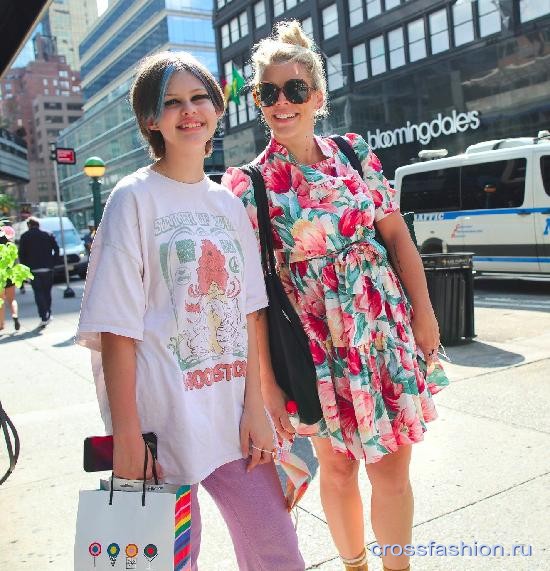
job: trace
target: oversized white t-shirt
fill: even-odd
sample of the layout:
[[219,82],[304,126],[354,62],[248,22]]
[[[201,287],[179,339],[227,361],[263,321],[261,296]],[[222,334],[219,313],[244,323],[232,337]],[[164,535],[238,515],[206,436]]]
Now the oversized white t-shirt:
[[242,202],[225,188],[205,178],[196,184],[179,183],[145,167],[121,180],[110,195],[92,248],[76,341],[91,349],[94,374],[101,413],[108,433],[113,432],[101,364],[100,332],[109,332],[135,339],[137,360],[136,381],[137,406],[142,431],[157,433],[159,459],[169,483],[198,483],[220,466],[242,457],[239,441],[239,425],[243,409],[247,354],[246,315],[266,306],[267,300],[256,240]]

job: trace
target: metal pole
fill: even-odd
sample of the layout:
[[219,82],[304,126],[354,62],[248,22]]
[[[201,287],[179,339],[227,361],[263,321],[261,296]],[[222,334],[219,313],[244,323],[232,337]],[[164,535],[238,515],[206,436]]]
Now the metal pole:
[[92,177],[91,183],[93,200],[94,224],[97,231],[100,222],[102,213],[101,210],[101,193],[100,195],[101,184],[98,177]]
[[70,288],[69,281],[69,276],[66,253],[64,232],[62,211],[61,206],[61,201],[57,167],[58,169],[57,160],[53,162],[54,169],[54,174],[59,221],[60,221],[61,242],[61,246],[63,250],[64,268],[65,274],[66,288],[63,295],[64,298],[70,298],[75,297],[75,292]]

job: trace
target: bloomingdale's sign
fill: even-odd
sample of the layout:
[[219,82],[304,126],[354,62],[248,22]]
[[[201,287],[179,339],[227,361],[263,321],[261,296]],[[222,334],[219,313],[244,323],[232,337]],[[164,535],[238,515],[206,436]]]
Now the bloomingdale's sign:
[[480,125],[479,111],[461,112],[453,110],[451,115],[443,116],[440,112],[432,122],[424,122],[417,124],[411,124],[409,120],[405,126],[393,130],[381,131],[378,129],[374,132],[368,131],[367,136],[367,141],[372,149],[387,148],[406,143],[411,143],[416,141],[423,145],[428,145],[432,139],[436,138],[442,135],[450,135],[459,132],[463,132],[469,129],[477,129]]

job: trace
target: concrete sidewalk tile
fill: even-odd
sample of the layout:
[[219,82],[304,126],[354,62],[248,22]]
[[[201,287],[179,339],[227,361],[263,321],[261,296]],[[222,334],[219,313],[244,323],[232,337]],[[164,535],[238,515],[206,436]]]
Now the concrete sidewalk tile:
[[550,441],[548,435],[527,429],[520,428],[439,407],[440,419],[430,424],[427,441],[414,446],[411,469],[411,478],[415,495],[415,523],[422,522],[480,500],[550,470],[550,458],[547,453]]
[[[550,567],[550,539],[548,533],[548,514],[550,510],[550,474],[532,480],[507,491],[500,495],[480,501],[462,510],[439,517],[432,521],[415,527],[413,542],[427,544],[432,540],[440,544],[470,544],[475,548],[476,542],[480,553],[488,553],[487,548],[480,545],[502,545],[505,553],[512,553],[512,545],[525,544],[524,551],[517,550],[518,556],[450,556],[446,557],[430,556],[412,558],[411,568],[428,571],[476,569],[486,571],[548,571]],[[529,552],[528,545],[532,546],[532,556],[527,556]]]
[[14,571],[50,568],[56,571],[73,571],[73,549],[79,489],[98,489],[98,476],[81,473],[77,476],[60,478],[54,473],[40,481],[29,484],[17,485],[1,492],[2,517],[0,520],[0,569]]
[[484,375],[478,378],[472,378],[452,385],[451,390],[445,390],[435,397],[438,404],[457,410],[494,419],[501,422],[545,432],[550,435],[550,417],[548,413],[550,402],[550,378],[547,361],[539,361],[504,371]]

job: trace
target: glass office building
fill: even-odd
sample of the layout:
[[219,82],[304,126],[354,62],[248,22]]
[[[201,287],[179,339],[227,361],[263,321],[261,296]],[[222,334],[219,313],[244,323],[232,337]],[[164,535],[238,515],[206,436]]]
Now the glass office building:
[[[106,169],[102,189],[103,203],[116,184],[122,177],[151,162],[145,145],[140,135],[128,102],[128,93],[136,65],[144,56],[163,50],[185,50],[196,56],[217,76],[217,64],[211,6],[202,0],[118,0],[101,17],[80,45],[82,88],[85,97],[84,114],[82,119],[61,133],[57,142],[59,147],[68,147],[76,149],[77,165],[59,167],[61,192],[69,215],[78,227],[84,227],[92,215],[92,202],[88,179],[82,170],[86,158],[97,155],[105,161]],[[216,172],[223,170],[223,152],[221,140],[215,138],[213,155],[208,161],[209,171]]]
[[[218,0],[215,17],[216,39],[220,48],[219,67],[228,76],[232,64],[250,76],[249,58],[252,45],[269,34],[274,22],[283,19],[299,19],[323,54],[326,63],[331,115],[317,124],[319,134],[357,132],[367,139],[382,161],[386,175],[391,179],[397,167],[415,161],[421,149],[447,148],[450,155],[462,152],[468,145],[485,140],[519,136],[536,136],[539,130],[550,129],[550,2],[545,0],[287,0]],[[234,165],[251,160],[265,146],[266,130],[259,122],[249,97],[238,106],[230,105],[224,141],[226,163]]]

